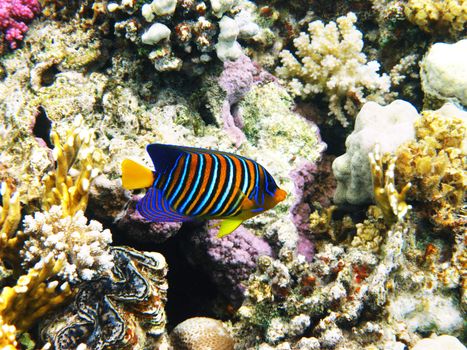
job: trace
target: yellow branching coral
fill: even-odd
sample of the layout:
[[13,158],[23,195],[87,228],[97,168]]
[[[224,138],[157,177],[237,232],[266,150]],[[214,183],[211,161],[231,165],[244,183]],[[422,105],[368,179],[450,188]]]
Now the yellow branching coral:
[[6,182],[0,183],[0,192],[2,196],[2,206],[0,206],[0,259],[7,259],[11,261],[16,260],[19,248],[20,238],[17,229],[21,219],[21,208],[18,193],[12,193],[12,186]]
[[[61,142],[57,132],[52,132],[52,141],[54,145],[53,155],[56,162],[56,169],[48,173],[44,179],[45,187],[45,192],[42,205],[44,210],[48,210],[52,205],[61,205],[63,212],[63,216],[71,216],[80,210],[86,210],[91,180],[97,175],[103,159],[102,153],[98,150],[94,148],[92,132],[81,127],[82,119],[78,117],[72,129],[67,130],[64,143]],[[75,170],[78,170],[78,175],[74,174]]]
[[15,326],[4,323],[3,319],[0,315],[0,349],[5,350],[17,350],[16,332],[16,328]]
[[465,221],[460,214],[466,198],[467,180],[467,119],[459,114],[462,112],[452,105],[448,104],[438,110],[422,112],[422,117],[415,123],[416,133],[416,140],[400,146],[396,153],[397,157],[396,166],[397,179],[403,182],[411,182],[413,186],[409,193],[410,197],[422,203],[425,207],[433,222],[440,227],[451,227],[461,225]]
[[20,277],[14,287],[3,287],[0,296],[0,318],[6,324],[15,325],[19,332],[29,329],[40,318],[45,314],[64,302],[71,296],[72,292],[68,283],[66,282],[60,285],[58,281],[52,279],[63,268],[63,258],[56,260],[50,255],[45,258],[33,268],[29,269],[28,273]]
[[409,0],[404,8],[404,12],[408,20],[418,26],[423,30],[427,32],[438,32],[447,31],[454,35],[462,33],[466,29],[467,17],[467,0],[446,0],[442,1],[436,0]]
[[411,188],[411,183],[407,182],[400,192],[396,190],[394,172],[395,168],[396,158],[390,155],[383,157],[380,152],[379,145],[377,144],[373,152],[369,153],[375,201],[382,211],[384,217],[387,224],[392,224],[403,219],[403,218],[411,207],[405,202],[406,192]]

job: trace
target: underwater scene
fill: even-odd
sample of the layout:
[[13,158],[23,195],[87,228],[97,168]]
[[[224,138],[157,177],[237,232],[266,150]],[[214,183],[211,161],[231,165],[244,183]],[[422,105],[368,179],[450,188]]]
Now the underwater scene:
[[467,350],[467,0],[0,0],[0,350]]

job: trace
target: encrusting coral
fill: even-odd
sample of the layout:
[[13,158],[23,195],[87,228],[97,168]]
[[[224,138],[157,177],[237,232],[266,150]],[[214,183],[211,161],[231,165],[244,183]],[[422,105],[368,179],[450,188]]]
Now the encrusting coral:
[[386,74],[378,75],[379,63],[375,61],[368,62],[366,56],[362,51],[363,45],[362,34],[354,25],[357,20],[356,15],[348,12],[347,16],[340,17],[335,21],[325,25],[320,20],[309,23],[308,33],[301,33],[299,37],[293,40],[297,51],[293,54],[287,50],[280,52],[282,66],[277,68],[278,76],[285,81],[290,92],[294,95],[306,98],[323,92],[329,102],[330,114],[335,116],[343,126],[349,125],[349,115],[353,118],[361,105],[367,101],[383,102],[385,93],[389,92],[390,80]]
[[431,0],[408,0],[406,4],[404,4],[404,12],[409,21],[417,25],[423,30],[434,34],[438,34],[441,32],[450,32],[452,35],[465,34],[467,19],[467,2],[464,0],[447,0],[443,1]]

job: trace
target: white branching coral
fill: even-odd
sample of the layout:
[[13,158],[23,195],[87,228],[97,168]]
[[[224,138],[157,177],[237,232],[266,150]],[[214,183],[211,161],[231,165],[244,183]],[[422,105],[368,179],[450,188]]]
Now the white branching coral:
[[74,216],[62,217],[62,210],[60,206],[52,206],[47,212],[35,212],[33,216],[29,215],[24,218],[24,232],[29,238],[25,243],[21,253],[25,269],[32,266],[51,253],[57,259],[62,253],[67,257],[61,272],[58,275],[73,284],[81,280],[89,280],[110,270],[113,266],[113,260],[109,250],[109,245],[112,240],[111,233],[108,229],[104,229],[98,221],[92,220],[88,223],[82,211],[78,211]]
[[362,34],[354,25],[357,20],[356,14],[350,12],[346,16],[338,17],[337,23],[331,22],[326,25],[320,20],[309,23],[308,33],[303,32],[293,41],[297,51],[293,54],[287,50],[282,51],[280,55],[282,66],[277,69],[278,76],[283,80],[292,94],[305,98],[323,92],[329,100],[330,115],[334,115],[343,126],[348,126],[347,115],[354,116],[363,102],[370,100],[382,103],[384,94],[388,92],[390,87],[390,77],[385,74],[380,75],[377,73],[380,67],[377,61],[367,61],[367,57],[362,51],[363,45]]

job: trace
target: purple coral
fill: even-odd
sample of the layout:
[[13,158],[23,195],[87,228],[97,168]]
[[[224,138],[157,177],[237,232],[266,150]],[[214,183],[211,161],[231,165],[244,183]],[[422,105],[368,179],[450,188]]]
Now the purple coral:
[[25,22],[29,22],[36,16],[40,14],[41,10],[40,3],[36,0],[0,0],[0,29],[3,34],[5,40],[8,42],[11,49],[16,49],[19,41],[23,40],[24,34],[29,29]]
[[219,85],[226,93],[226,99],[223,103],[221,114],[225,128],[229,133],[238,147],[246,138],[242,131],[243,123],[240,115],[235,109],[235,105],[249,92],[254,85],[259,83],[276,80],[272,75],[264,70],[257,64],[252,61],[247,56],[243,55],[233,62],[227,61],[224,64],[224,70],[219,78]]
[[332,201],[332,197],[336,186],[336,182],[331,169],[331,165],[334,157],[325,155],[317,164],[308,163],[304,163],[298,168],[291,172],[290,176],[294,183],[297,200],[291,210],[292,216],[292,220],[300,233],[306,235],[310,233],[310,222],[309,217],[316,205],[323,207],[329,207]]
[[248,279],[249,275],[255,270],[256,266],[257,258],[262,255],[272,256],[272,250],[268,243],[261,238],[256,236],[248,230],[241,226],[227,236],[221,239],[216,237],[218,229],[213,228],[207,229],[206,224],[198,229],[189,237],[185,237],[184,247],[193,264],[204,267],[214,283],[218,286],[220,291],[234,304],[240,304],[244,296],[244,287],[242,282]]

